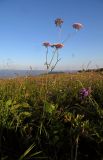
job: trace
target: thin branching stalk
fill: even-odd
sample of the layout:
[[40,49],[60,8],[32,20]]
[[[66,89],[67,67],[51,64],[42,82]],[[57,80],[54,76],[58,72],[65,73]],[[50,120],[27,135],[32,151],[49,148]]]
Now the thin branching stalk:
[[48,65],[49,69],[51,65],[53,60],[57,50],[56,48],[53,53],[52,57],[49,64]]
[[68,34],[66,38],[62,41],[62,45],[63,44],[67,41],[68,41],[69,38],[73,37],[76,33],[78,31],[71,33]]
[[55,63],[53,67],[52,65],[50,72],[52,72],[56,66],[57,64],[61,59],[57,59],[56,63]]

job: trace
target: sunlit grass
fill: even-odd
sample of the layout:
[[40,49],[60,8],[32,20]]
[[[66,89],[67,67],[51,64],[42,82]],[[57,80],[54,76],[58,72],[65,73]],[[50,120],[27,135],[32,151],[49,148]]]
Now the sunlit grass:
[[[34,77],[29,76],[27,77],[21,77],[5,79],[0,79],[0,150],[2,157],[8,160],[18,160],[21,156],[23,160],[24,158],[29,159],[30,155],[28,150],[31,145],[35,143],[35,149],[32,149],[31,155],[36,155],[36,153],[39,153],[36,158],[42,159],[61,160],[67,159],[74,160],[81,158],[81,156],[83,160],[87,154],[90,159],[90,152],[83,150],[84,141],[86,140],[89,144],[85,143],[86,147],[87,147],[91,146],[91,152],[99,158],[103,158],[102,150],[99,146],[103,145],[103,85],[103,76],[101,73],[92,72],[88,73],[61,74],[42,75]],[[91,88],[91,92],[88,96],[81,99],[80,94],[80,90],[83,88],[87,88],[89,87]],[[92,142],[96,145],[94,149],[92,148]],[[22,154],[27,152],[28,153],[26,157]],[[12,142],[15,141],[15,143]]]

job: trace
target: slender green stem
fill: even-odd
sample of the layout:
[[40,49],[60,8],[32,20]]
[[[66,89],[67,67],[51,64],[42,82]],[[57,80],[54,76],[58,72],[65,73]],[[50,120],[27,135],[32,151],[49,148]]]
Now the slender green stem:
[[77,136],[76,141],[75,153],[75,157],[74,160],[77,160],[78,150],[78,146],[79,136]]
[[52,72],[54,68],[55,68],[57,64],[61,59],[58,59],[54,65],[51,69],[50,72]]
[[46,57],[46,64],[47,66],[48,58],[48,48],[47,46]]
[[77,32],[72,32],[74,33],[69,33],[62,43],[63,44],[70,38],[74,36],[76,33]]
[[57,50],[56,48],[53,53],[53,55],[51,59],[49,65],[49,69],[54,58],[55,54]]
[[59,59],[59,55],[58,50],[57,48],[57,59],[55,63],[51,68],[50,72],[52,72],[54,68],[55,68],[57,64],[61,59]]

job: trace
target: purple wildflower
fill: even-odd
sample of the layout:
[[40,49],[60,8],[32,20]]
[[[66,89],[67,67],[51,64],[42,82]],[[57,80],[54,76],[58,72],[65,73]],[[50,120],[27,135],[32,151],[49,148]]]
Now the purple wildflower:
[[90,86],[89,88],[83,88],[80,90],[80,94],[81,98],[82,99],[90,95],[91,91],[91,90]]

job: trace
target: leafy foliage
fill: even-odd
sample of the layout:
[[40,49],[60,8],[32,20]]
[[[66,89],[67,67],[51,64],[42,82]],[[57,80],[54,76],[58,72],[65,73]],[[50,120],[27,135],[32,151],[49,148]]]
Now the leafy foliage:
[[[103,95],[103,77],[100,73],[86,72],[87,73],[67,74],[57,74],[44,75],[36,77],[26,77],[22,78],[8,79],[0,80],[0,153],[2,159],[11,160],[31,159],[32,160],[36,159],[65,160],[83,160],[81,159],[87,160],[91,159],[98,160],[103,160]],[[91,88],[90,93],[81,99],[80,92],[82,88]]]

